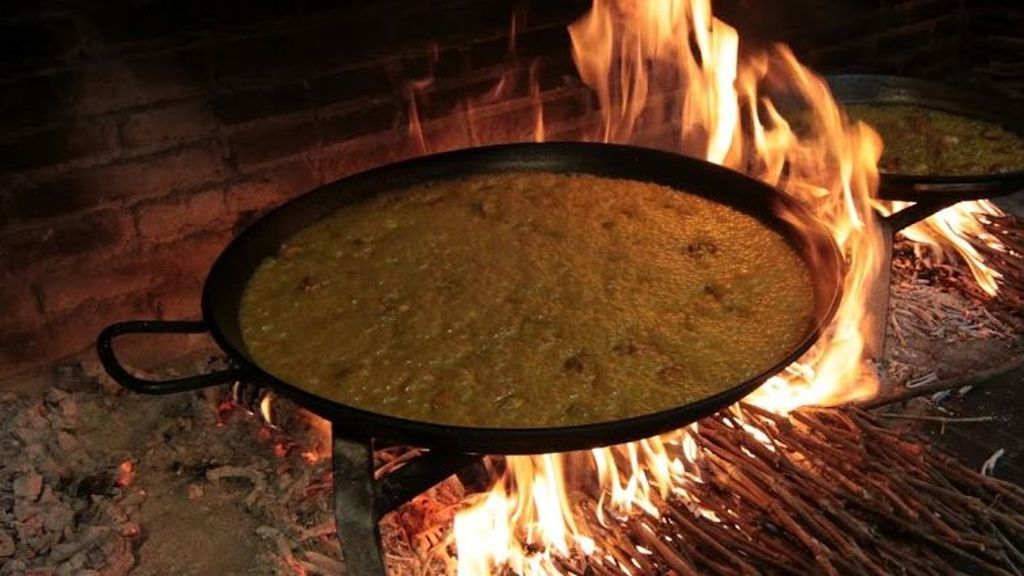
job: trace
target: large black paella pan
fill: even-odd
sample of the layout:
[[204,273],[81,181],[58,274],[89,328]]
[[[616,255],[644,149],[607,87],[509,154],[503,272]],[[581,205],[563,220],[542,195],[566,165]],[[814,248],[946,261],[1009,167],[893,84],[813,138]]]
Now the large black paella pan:
[[[136,392],[161,394],[188,390],[239,380],[254,381],[285,394],[333,423],[337,433],[359,439],[379,439],[464,452],[492,453],[546,453],[613,444],[655,435],[690,423],[740,400],[811,347],[834,313],[842,288],[842,259],[826,228],[796,201],[766,185],[716,165],[660,151],[613,145],[570,143],[509,145],[465,150],[424,157],[372,170],[329,184],[292,201],[266,215],[233,240],[216,261],[204,285],[201,322],[138,321],[115,324],[99,335],[98,351],[105,368],[120,383]],[[796,340],[742,381],[723,383],[718,392],[663,410],[628,418],[583,425],[523,428],[471,427],[405,419],[363,409],[319,394],[296,382],[277,376],[255,359],[242,336],[240,312],[246,288],[262,261],[278,253],[284,243],[298,232],[347,205],[368,200],[383,193],[420,184],[477,175],[526,171],[580,174],[653,183],[698,196],[746,214],[782,236],[798,255],[813,281],[812,319]],[[164,382],[144,380],[133,376],[115,357],[111,340],[126,333],[210,332],[235,367],[230,370]]]

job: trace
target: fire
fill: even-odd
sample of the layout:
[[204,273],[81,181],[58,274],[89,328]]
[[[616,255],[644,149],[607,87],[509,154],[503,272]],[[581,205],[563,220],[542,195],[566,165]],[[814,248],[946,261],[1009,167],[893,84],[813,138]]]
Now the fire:
[[[575,61],[582,80],[597,94],[603,120],[595,140],[672,149],[750,174],[800,199],[832,232],[848,263],[843,300],[834,323],[807,357],[770,382],[750,401],[783,413],[801,405],[838,402],[874,394],[877,385],[861,361],[868,326],[865,318],[867,291],[882,262],[882,236],[872,210],[882,141],[868,126],[850,123],[831,97],[825,82],[800,64],[787,48],[779,46],[764,53],[741,57],[737,30],[713,17],[708,0],[664,0],[627,3],[595,0],[592,11],[569,27]],[[548,455],[508,458],[509,468],[492,491],[456,517],[456,538],[460,552],[460,575],[491,571],[501,565],[528,567],[553,552],[565,554],[570,540],[589,537],[575,523],[564,483],[555,488],[561,497],[551,500],[551,474],[558,471],[558,462],[581,456]],[[686,485],[701,480],[696,466],[701,454],[688,428],[660,437],[590,452],[583,466],[596,472],[603,501],[598,517],[605,522],[604,509],[614,514],[645,513],[657,517],[656,497],[687,496]],[[543,553],[528,553],[508,527],[525,527],[543,542]],[[772,91],[780,90],[803,105],[800,117],[788,118],[772,99]],[[490,525],[492,541],[478,537]],[[538,494],[530,491],[537,482],[545,486]]]
[[[843,297],[834,321],[811,351],[747,399],[756,406],[783,414],[801,406],[835,404],[875,395],[878,385],[873,367],[864,359],[866,336],[873,331],[866,309],[870,286],[886,263],[884,233],[873,210],[893,211],[901,207],[875,200],[882,143],[876,132],[865,124],[850,121],[832,97],[825,81],[800,63],[787,47],[779,45],[755,54],[740,54],[738,31],[713,16],[710,0],[595,0],[591,11],[569,27],[575,64],[583,82],[594,91],[600,104],[601,124],[591,140],[663,148],[706,159],[760,179],[802,201],[831,232],[846,261]],[[656,497],[689,497],[685,487],[699,481],[700,450],[692,435],[695,426],[643,441],[584,453],[510,457],[492,490],[476,497],[456,517],[454,527],[461,575],[491,573],[505,565],[517,574],[559,572],[551,556],[576,550],[593,554],[595,541],[575,519],[566,469],[591,471],[598,479],[601,496],[600,522],[608,521],[605,513],[658,515]],[[954,206],[905,231],[907,237],[945,255],[951,246],[966,259],[982,287],[994,295],[999,274],[987,266],[970,242],[980,240],[998,249],[1001,243],[982,229],[979,219],[1001,213],[986,201]],[[535,140],[545,140],[541,98],[534,82],[531,94]],[[411,134],[426,148],[413,104]],[[769,440],[759,428],[743,424],[745,431],[771,448]],[[692,502],[695,513],[702,513],[699,502]],[[488,95],[500,94],[505,81]]]
[[[979,286],[990,296],[995,296],[998,292],[997,280],[1003,276],[988,265],[973,243],[980,242],[1000,251],[1005,251],[1006,247],[1001,241],[985,229],[983,224],[988,216],[998,217],[1005,215],[998,207],[986,200],[956,204],[937,213],[925,221],[917,224],[903,231],[903,235],[916,243],[915,248],[925,246],[941,258],[949,257],[951,248],[963,258],[970,268]],[[894,203],[896,208],[902,207],[902,203]]]
[[[573,548],[587,554],[594,553],[594,542],[576,524],[564,490],[563,456],[553,454],[538,456],[513,456],[506,459],[508,470],[499,483],[473,505],[457,515],[454,522],[454,535],[460,546],[458,564],[459,574],[486,574],[495,566],[506,565],[518,574],[543,574],[556,572],[550,556],[551,550],[566,557]],[[542,551],[535,554],[521,554],[522,541]]]

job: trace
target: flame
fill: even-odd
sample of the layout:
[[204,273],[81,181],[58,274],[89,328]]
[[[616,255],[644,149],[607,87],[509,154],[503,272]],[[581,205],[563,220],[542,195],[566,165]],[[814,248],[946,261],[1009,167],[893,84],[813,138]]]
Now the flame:
[[[574,58],[583,81],[597,93],[603,118],[602,141],[658,146],[661,140],[650,132],[660,126],[673,126],[675,149],[750,174],[802,201],[831,232],[847,261],[843,301],[834,322],[815,349],[801,360],[801,365],[776,378],[750,401],[781,413],[806,404],[830,404],[870,396],[877,390],[877,380],[863,370],[861,357],[870,328],[866,303],[870,285],[884,263],[884,243],[871,207],[878,181],[877,162],[882,150],[880,137],[866,125],[849,122],[830,94],[825,81],[800,64],[788,48],[782,45],[741,58],[737,30],[713,17],[709,0],[658,0],[631,2],[594,1],[593,10],[570,27]],[[773,98],[776,94],[799,104],[800,116],[788,118]]]
[[[569,500],[565,497],[563,459],[561,455],[550,454],[538,456],[513,456],[506,458],[507,471],[496,486],[474,504],[456,515],[453,529],[458,548],[458,574],[488,574],[494,566],[508,566],[516,574],[545,574],[557,571],[552,563],[551,551],[566,557],[573,548],[587,554],[594,553],[594,541],[576,524]],[[540,549],[539,553],[525,554],[523,546]]]
[[[834,323],[801,362],[775,378],[750,400],[767,409],[784,412],[805,404],[835,403],[875,394],[877,383],[860,361],[869,329],[866,311],[868,288],[885,262],[883,239],[872,208],[878,181],[877,164],[882,149],[880,137],[866,125],[849,122],[830,94],[824,81],[799,63],[785,46],[741,58],[737,30],[714,17],[708,0],[657,0],[626,2],[595,0],[591,11],[569,27],[574,59],[582,81],[597,94],[602,121],[594,140],[666,148],[705,159],[754,176],[800,200],[831,232],[847,261],[843,298]],[[543,573],[552,553],[563,554],[591,536],[575,521],[562,468],[571,460],[596,474],[602,495],[598,521],[607,522],[606,513],[659,515],[654,496],[687,498],[686,485],[700,481],[698,447],[689,427],[671,434],[583,454],[513,457],[493,488],[455,516],[460,575],[489,573],[504,565],[519,573]],[[802,103],[803,117],[789,118],[772,97],[781,88],[787,98]]]
[[265,422],[272,426],[274,425],[275,419],[274,421],[273,406],[274,395],[271,391],[266,391],[259,400],[259,411],[260,415]]
[[[833,98],[824,80],[800,63],[786,45],[741,54],[738,31],[713,15],[710,0],[594,0],[591,11],[569,26],[573,56],[580,78],[597,96],[601,122],[583,139],[660,148],[702,158],[756,178],[799,200],[832,235],[844,258],[843,296],[834,319],[810,351],[751,395],[748,402],[783,415],[801,406],[837,404],[875,395],[878,385],[876,373],[865,356],[869,337],[876,332],[868,305],[871,286],[888,262],[885,238],[874,209],[889,213],[903,206],[876,200],[882,141],[872,127],[849,120]],[[594,539],[568,494],[573,490],[595,490],[585,482],[573,482],[570,476],[596,478],[600,504],[594,515],[601,525],[627,514],[658,515],[657,500],[671,496],[685,500],[694,512],[715,523],[721,520],[694,500],[686,488],[701,480],[697,424],[668,434],[619,446],[578,453],[508,457],[491,490],[470,498],[454,520],[459,575],[492,573],[505,568],[522,575],[561,572],[552,558],[574,552],[597,553]],[[999,250],[1003,245],[982,227],[985,217],[1002,214],[987,201],[956,205],[903,232],[909,238],[943,256],[956,252],[967,261],[981,286],[990,294],[997,292],[999,273],[986,265],[976,246],[977,241]],[[417,96],[428,96],[434,85],[430,78],[409,84],[409,135],[423,154],[458,145],[484,144],[495,140],[485,129],[483,107],[501,102],[516,93],[514,69],[508,67],[500,82],[481,97],[463,103],[452,115],[462,117],[461,136],[446,134],[442,142],[432,142],[421,121]],[[549,135],[535,61],[528,70],[530,86],[522,120],[530,125],[506,127],[495,139],[507,141],[509,134],[532,134],[534,141],[544,141]],[[770,437],[737,415],[735,425],[772,450]],[[780,214],[798,226],[804,220]],[[619,566],[627,574],[636,568]]]
[[[943,259],[951,256],[950,248],[966,262],[979,286],[991,297],[998,294],[998,279],[1002,278],[1002,274],[988,265],[974,243],[981,242],[996,250],[1003,251],[1008,250],[1002,241],[988,231],[984,225],[988,217],[1000,217],[1005,215],[998,207],[986,200],[959,203],[942,210],[926,220],[908,228],[901,233],[906,237],[916,243],[915,248],[926,247]],[[903,208],[904,203],[894,203],[893,209]]]

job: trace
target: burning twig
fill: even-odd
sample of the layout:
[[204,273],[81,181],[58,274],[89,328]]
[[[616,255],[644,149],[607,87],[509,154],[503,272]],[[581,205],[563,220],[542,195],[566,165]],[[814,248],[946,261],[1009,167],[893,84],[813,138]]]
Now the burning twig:
[[806,575],[828,573],[879,576],[895,573],[935,574],[978,573],[1018,575],[1024,561],[1024,489],[970,470],[945,455],[921,444],[919,438],[885,426],[880,416],[856,407],[836,409],[806,408],[785,417],[751,406],[740,406],[703,420],[693,435],[700,449],[699,471],[707,481],[685,485],[685,492],[664,499],[655,492],[650,497],[659,519],[639,513],[622,520],[599,519],[600,494],[578,494],[572,503],[578,522],[595,541],[594,554],[563,557],[551,552],[550,568],[568,574],[719,574],[749,576],[756,574]]

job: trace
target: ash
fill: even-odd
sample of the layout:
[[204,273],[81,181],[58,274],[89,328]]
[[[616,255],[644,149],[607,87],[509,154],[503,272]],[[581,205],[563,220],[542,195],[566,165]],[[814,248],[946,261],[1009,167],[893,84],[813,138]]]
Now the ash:
[[[248,575],[343,574],[342,551],[335,532],[331,479],[329,426],[325,422],[283,399],[274,400],[274,427],[235,399],[227,387],[198,392],[159,396],[138,396],[112,383],[96,366],[77,364],[56,369],[51,390],[42,395],[20,397],[7,392],[0,397],[0,575],[76,576],[241,574]],[[465,491],[454,477],[387,516],[381,525],[393,573],[413,573],[433,564],[435,574],[450,563],[448,527]],[[380,474],[398,467],[418,452],[402,447],[376,453]],[[207,368],[206,361],[153,375],[164,378]]]
[[89,432],[87,422],[107,408],[113,397],[89,397],[75,391],[76,378],[69,370],[61,370],[58,380],[63,386],[54,387],[41,398],[20,399],[9,393],[0,398],[0,419],[3,425],[0,443],[0,574],[78,575],[95,574],[114,575],[127,574],[136,564],[132,546],[142,533],[137,518],[145,493],[130,488],[135,463],[127,451],[105,450]]
[[340,573],[339,550],[329,505],[330,477],[320,432],[294,417],[287,436],[264,425],[246,409],[224,400],[227,390],[144,398],[120,389],[93,370],[75,366],[58,369],[51,389],[42,396],[24,397],[4,394],[0,411],[0,567],[0,575],[25,575],[295,574],[297,565],[308,564],[322,573]]

